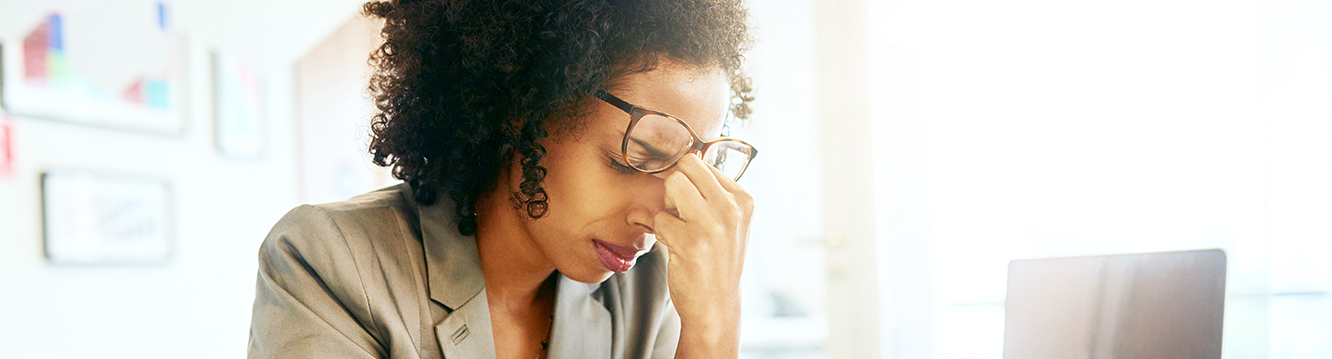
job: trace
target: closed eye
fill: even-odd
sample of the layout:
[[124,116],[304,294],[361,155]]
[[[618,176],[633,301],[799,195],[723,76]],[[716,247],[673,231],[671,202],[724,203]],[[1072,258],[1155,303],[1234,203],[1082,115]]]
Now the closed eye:
[[649,158],[664,160],[669,159],[671,154],[656,147],[646,141],[641,140],[636,138],[629,139],[639,146],[642,150],[646,151]]
[[633,174],[638,172],[638,171],[622,163],[613,156],[608,156],[607,159],[610,167],[614,169],[623,174]]

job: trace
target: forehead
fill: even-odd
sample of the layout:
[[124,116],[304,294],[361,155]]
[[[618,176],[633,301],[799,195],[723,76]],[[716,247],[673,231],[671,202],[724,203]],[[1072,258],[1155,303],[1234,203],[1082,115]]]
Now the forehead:
[[651,71],[629,74],[617,80],[610,93],[634,105],[666,113],[685,121],[703,140],[719,136],[727,110],[728,89],[721,70],[717,68],[700,68],[681,64],[663,59],[658,67]]

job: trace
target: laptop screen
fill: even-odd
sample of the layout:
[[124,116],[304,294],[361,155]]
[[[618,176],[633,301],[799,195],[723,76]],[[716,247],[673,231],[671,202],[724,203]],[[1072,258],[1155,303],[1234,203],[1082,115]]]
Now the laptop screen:
[[1221,249],[1023,260],[1014,260],[1009,265],[1006,303],[1004,359],[1116,359],[1217,359],[1221,357],[1222,323],[1224,306],[1226,257]]

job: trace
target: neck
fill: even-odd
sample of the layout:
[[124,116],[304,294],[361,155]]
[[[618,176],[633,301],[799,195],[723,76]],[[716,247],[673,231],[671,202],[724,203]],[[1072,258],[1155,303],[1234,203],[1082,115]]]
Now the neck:
[[508,309],[530,308],[534,305],[544,302],[541,297],[543,285],[547,283],[555,269],[526,231],[523,221],[527,220],[524,212],[514,208],[508,199],[509,193],[502,191],[493,191],[490,195],[482,197],[477,204],[477,245],[488,298],[491,303]]

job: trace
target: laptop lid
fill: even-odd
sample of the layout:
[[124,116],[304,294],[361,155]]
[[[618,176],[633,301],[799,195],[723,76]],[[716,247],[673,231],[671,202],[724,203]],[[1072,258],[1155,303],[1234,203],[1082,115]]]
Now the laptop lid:
[[1009,264],[1006,301],[1004,359],[1217,359],[1221,358],[1223,313],[1225,296],[1226,255],[1221,249],[1041,259],[1014,260]]

